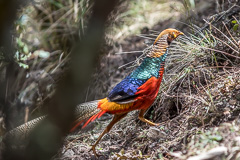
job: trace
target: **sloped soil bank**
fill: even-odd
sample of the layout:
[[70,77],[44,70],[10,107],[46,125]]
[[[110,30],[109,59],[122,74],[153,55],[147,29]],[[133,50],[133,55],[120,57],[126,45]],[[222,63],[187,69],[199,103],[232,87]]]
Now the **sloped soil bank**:
[[[153,106],[148,111],[148,113],[144,116],[153,121],[163,123],[158,127],[152,127],[140,122],[137,118],[138,112],[132,112],[124,119],[114,126],[110,133],[104,136],[98,145],[97,150],[101,155],[98,159],[186,159],[190,157],[198,159],[236,159],[239,157],[240,145],[239,117],[240,109],[240,72],[239,59],[216,53],[217,61],[207,57],[203,62],[197,59],[191,65],[192,68],[183,68],[186,72],[185,76],[179,78],[164,90],[164,86],[167,84],[167,80],[171,75],[171,65],[166,66],[165,77],[162,84],[159,98]],[[58,159],[97,159],[90,150],[91,146],[111,120],[111,115],[106,115],[97,121],[90,124],[86,129],[77,131],[66,138],[63,148],[55,158]],[[136,59],[141,53],[131,53],[127,54],[110,54],[104,58],[101,64],[101,75],[111,79],[105,82],[96,81],[92,83],[106,87],[91,99],[104,97],[111,88],[132,70],[132,68],[124,67],[118,70],[118,67]],[[231,20],[235,19],[239,19],[239,9],[234,8],[226,2],[225,4],[221,4],[227,12],[216,12],[214,3],[202,4],[205,8],[195,13],[195,24],[203,29],[211,29],[212,24],[228,35],[228,31],[224,28],[223,21],[231,29]],[[144,49],[149,41],[143,38],[137,37],[129,37],[122,43],[115,46],[109,53],[129,51],[140,51]],[[187,33],[192,29],[180,23],[175,23],[169,20],[154,27],[152,30],[159,32],[165,28],[174,27]],[[215,48],[234,55],[234,51],[220,44],[215,45]],[[147,28],[143,28],[142,33],[147,34],[156,33]],[[209,24],[202,21],[203,18],[210,20],[216,19],[211,25]],[[107,65],[114,65],[116,70],[107,71]],[[224,37],[213,28],[211,32],[222,38]],[[205,10],[212,10],[212,16],[204,15]],[[231,34],[238,40],[235,33],[230,30]],[[213,53],[210,51],[204,51],[207,53]],[[184,18],[179,17],[180,21]],[[201,65],[200,69],[197,68]]]

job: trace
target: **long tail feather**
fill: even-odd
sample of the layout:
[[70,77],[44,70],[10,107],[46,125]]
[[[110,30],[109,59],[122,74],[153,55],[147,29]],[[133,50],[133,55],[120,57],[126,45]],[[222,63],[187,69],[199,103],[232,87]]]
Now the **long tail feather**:
[[[94,101],[83,103],[77,106],[74,113],[74,117],[78,120],[75,121],[76,123],[72,129],[69,131],[73,131],[74,130],[86,120],[88,119],[88,120],[84,125],[82,128],[83,128],[89,123],[97,118],[101,117],[105,112],[100,110],[98,107],[98,102],[101,100],[96,100]],[[43,116],[38,118],[37,118],[26,123],[18,127],[17,127],[10,131],[6,133],[4,137],[6,138],[10,138],[14,137],[21,138],[25,139],[36,125],[48,116]],[[90,119],[87,118],[91,117],[90,118]]]
[[72,132],[85,121],[83,120],[78,122],[77,121],[77,125],[76,123],[71,129],[70,132]]
[[23,139],[25,139],[25,137],[29,136],[30,133],[36,125],[44,119],[46,118],[46,116],[42,116],[40,117],[39,117],[30,121],[19,126],[11,130],[5,134],[4,139],[10,139],[17,138],[18,140]]
[[85,128],[89,123],[93,121],[97,118],[100,118],[102,114],[103,116],[103,114],[107,112],[105,111],[100,111],[99,113],[93,116],[84,124],[82,128]]

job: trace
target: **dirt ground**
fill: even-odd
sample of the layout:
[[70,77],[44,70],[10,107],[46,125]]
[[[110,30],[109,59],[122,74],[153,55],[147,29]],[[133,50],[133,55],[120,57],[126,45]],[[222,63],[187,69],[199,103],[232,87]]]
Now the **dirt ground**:
[[[214,65],[205,66],[205,69],[192,71],[185,77],[178,80],[174,85],[166,90],[164,88],[155,104],[149,110],[145,116],[153,121],[163,123],[158,127],[152,127],[141,122],[137,119],[138,111],[131,113],[124,119],[113,127],[113,128],[100,142],[97,147],[97,152],[102,155],[98,159],[192,159],[236,159],[240,158],[239,149],[239,113],[240,101],[239,61],[231,59],[232,64],[228,65],[226,60],[219,60],[219,64],[226,64],[224,68],[218,68]],[[142,51],[151,40],[141,37],[131,36],[110,50],[108,56],[104,57],[101,64],[101,71],[107,70],[105,77],[110,77],[110,82],[103,84],[95,81],[95,84],[105,86],[104,90],[98,93],[94,98],[101,98],[117,83],[132,70],[131,65],[118,69],[118,67],[135,60],[143,53],[111,54],[121,52]],[[100,134],[111,120],[111,115],[107,115],[92,123],[86,129],[77,131],[67,137],[63,148],[55,159],[96,159],[90,149]],[[194,24],[203,27],[207,26],[203,19],[211,20],[213,14],[217,18],[220,14],[216,12],[216,7],[214,2],[208,3],[198,3],[204,10],[200,9],[192,14],[194,18]],[[177,28],[187,33],[192,30],[185,25],[176,21],[167,20],[156,25],[152,28],[143,28],[141,33],[150,35],[158,33],[165,28]],[[166,79],[163,80],[163,86],[167,85],[167,79],[172,78],[171,71],[172,64],[166,67],[165,75]],[[108,65],[115,66],[116,70],[108,71]],[[178,20],[186,22],[189,20],[180,16]],[[230,6],[230,4],[221,5],[226,8]],[[192,64],[193,68],[200,65]],[[239,16],[239,11],[233,15]],[[194,81],[197,82],[194,84],[188,84]],[[211,11],[206,14],[206,9]],[[95,77],[104,76],[100,74]],[[202,63],[196,59],[198,63]]]

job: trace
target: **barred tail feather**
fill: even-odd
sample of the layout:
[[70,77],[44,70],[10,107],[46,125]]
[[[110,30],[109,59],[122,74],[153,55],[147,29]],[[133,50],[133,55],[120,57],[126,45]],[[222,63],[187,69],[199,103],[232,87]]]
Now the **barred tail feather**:
[[97,118],[99,118],[107,111],[103,111],[98,108],[98,104],[100,100],[96,100],[96,101],[87,102],[79,105],[80,106],[77,106],[75,113],[76,113],[75,115],[77,118],[76,123],[72,128],[70,131],[71,132],[73,131],[79,126],[86,120],[88,121],[82,126],[82,128],[86,127],[89,123],[93,121]]
[[[75,129],[86,120],[88,119],[88,120],[84,125],[82,128],[83,128],[89,123],[97,118],[101,117],[105,112],[106,111],[103,111],[98,108],[98,104],[100,100],[96,100],[94,101],[83,103],[81,104],[76,107],[74,112],[74,116],[77,120],[75,121],[77,122],[74,126],[70,131],[72,131]],[[37,118],[30,121],[6,133],[4,137],[7,138],[11,138],[15,137],[17,138],[21,138],[25,139],[36,125],[48,116],[43,116],[38,118]],[[87,118],[92,117],[89,119]]]
[[40,117],[39,117],[30,121],[19,126],[11,130],[5,134],[4,139],[12,139],[16,138],[18,140],[24,139],[28,136],[35,126],[39,124],[40,122],[46,118],[46,116],[42,116]]

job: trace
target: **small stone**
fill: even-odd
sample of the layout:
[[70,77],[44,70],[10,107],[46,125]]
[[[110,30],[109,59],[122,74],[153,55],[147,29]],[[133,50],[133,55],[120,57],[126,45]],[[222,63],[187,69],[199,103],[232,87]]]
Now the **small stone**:
[[230,114],[230,109],[229,108],[225,108],[223,114],[226,115],[230,115],[231,113]]
[[237,146],[240,146],[240,137],[238,136],[239,137],[235,137],[234,140]]
[[150,127],[147,134],[148,137],[153,139],[166,138],[167,134],[166,136],[166,133],[155,127]]
[[240,159],[240,153],[237,153],[236,158],[236,159]]
[[236,86],[235,89],[239,90],[240,88],[240,84]]
[[170,156],[171,155],[174,157],[181,159],[183,159],[183,155],[182,152],[178,151],[179,152],[170,152]]
[[235,105],[236,104],[236,100],[230,100],[229,103],[231,105]]
[[235,96],[238,101],[240,101],[240,94],[238,94]]
[[206,160],[215,159],[219,157],[217,156],[226,155],[227,151],[227,148],[224,146],[220,146],[215,148],[214,148],[210,150],[207,152],[202,153],[199,155],[191,157],[190,157],[186,160]]
[[74,156],[74,153],[72,149],[70,149],[68,150],[64,153],[65,158],[66,157],[70,157]]

